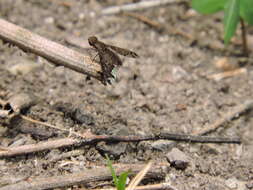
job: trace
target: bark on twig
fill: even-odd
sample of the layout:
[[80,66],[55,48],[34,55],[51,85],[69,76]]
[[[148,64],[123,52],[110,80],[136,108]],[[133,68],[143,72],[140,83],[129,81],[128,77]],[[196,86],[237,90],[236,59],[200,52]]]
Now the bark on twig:
[[95,144],[102,141],[107,142],[137,142],[151,140],[160,140],[160,139],[180,141],[190,142],[211,143],[241,143],[240,138],[230,138],[216,137],[194,136],[187,135],[173,134],[165,133],[156,135],[136,136],[121,136],[99,135],[95,135],[89,132],[84,134],[80,134],[76,133],[72,135],[78,134],[77,138],[64,138],[60,139],[41,142],[37,144],[25,145],[10,148],[6,151],[0,151],[0,157],[7,157],[25,154],[32,153],[45,150],[49,150],[54,148],[58,148],[62,147],[82,145]]
[[68,48],[62,45],[44,38],[25,29],[4,20],[0,18],[0,38],[5,41],[15,45],[25,51],[30,52],[45,58],[53,63],[58,66],[63,66],[73,70],[77,72],[91,76],[100,80],[101,77],[99,73],[101,69],[100,65],[92,61],[90,57]]
[[[0,190],[39,190],[63,187],[65,187],[82,183],[83,184],[84,184],[96,181],[109,180],[112,178],[110,171],[107,167],[96,167],[98,168],[84,170],[83,172],[72,174],[60,176],[56,176],[44,178],[38,178],[28,179],[24,181],[15,184],[9,185],[3,186],[5,187],[0,188]],[[121,165],[114,165],[114,167],[116,171],[116,173],[120,173],[131,170],[131,175],[134,175],[142,169],[145,165],[141,164],[123,164],[125,165],[119,164]],[[146,176],[148,178],[154,178],[159,179],[164,178],[165,174],[162,170],[162,168],[167,166],[167,164],[161,163],[156,163],[148,172]]]
[[61,138],[63,139],[51,140],[47,141],[43,141],[37,144],[32,144],[19,146],[17,147],[9,148],[5,151],[0,151],[0,157],[8,157],[18,155],[26,154],[40,151],[63,147],[75,145],[76,145],[82,142],[78,139],[70,138]]
[[91,141],[100,142],[98,141],[117,142],[135,142],[151,140],[159,140],[161,139],[179,141],[193,142],[204,143],[241,143],[240,139],[238,138],[215,137],[202,136],[198,136],[183,134],[179,134],[165,133],[161,132],[161,133],[156,135],[130,136],[115,136],[99,135],[95,135],[91,133],[88,131],[86,133],[82,134],[75,132],[56,126],[43,122],[35,120],[32,119],[22,115],[20,117],[28,121],[46,126],[55,129],[65,132],[69,133],[75,136],[86,140],[86,142]]

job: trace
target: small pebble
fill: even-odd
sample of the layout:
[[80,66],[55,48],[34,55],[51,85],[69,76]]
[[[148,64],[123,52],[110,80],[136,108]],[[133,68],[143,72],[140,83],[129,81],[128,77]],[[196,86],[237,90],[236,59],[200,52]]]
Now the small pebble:
[[154,150],[165,151],[167,150],[174,145],[174,142],[166,140],[158,140],[151,144],[151,146]]
[[176,148],[173,148],[166,156],[172,167],[176,167],[174,168],[182,170],[186,169],[186,168],[189,164],[189,160],[188,156],[186,156],[183,152]]
[[226,180],[225,183],[228,188],[232,189],[236,189],[238,186],[237,179],[235,178],[230,178]]

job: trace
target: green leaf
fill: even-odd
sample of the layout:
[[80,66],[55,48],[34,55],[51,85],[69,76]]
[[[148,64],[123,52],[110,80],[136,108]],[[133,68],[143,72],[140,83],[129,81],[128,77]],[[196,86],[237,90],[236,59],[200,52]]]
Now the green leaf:
[[225,6],[224,13],[224,29],[225,27],[224,36],[224,40],[226,46],[234,34],[235,33],[238,22],[239,22],[240,0],[228,0]]
[[240,5],[240,16],[247,22],[251,25],[253,25],[253,0],[241,0]]
[[123,172],[119,177],[118,183],[117,186],[117,190],[125,190],[126,186],[127,176],[128,178],[129,172]]
[[211,14],[217,12],[221,10],[223,10],[225,5],[228,0],[192,0],[192,8],[196,10],[198,12],[204,14]]
[[117,187],[118,185],[118,181],[119,181],[116,175],[116,173],[112,165],[112,163],[108,156],[106,154],[107,166],[109,167],[111,174],[113,178],[114,185]]

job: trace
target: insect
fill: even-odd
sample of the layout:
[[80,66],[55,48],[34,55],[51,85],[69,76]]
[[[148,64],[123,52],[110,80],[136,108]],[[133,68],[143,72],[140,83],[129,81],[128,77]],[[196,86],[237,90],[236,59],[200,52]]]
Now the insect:
[[115,66],[120,66],[122,65],[122,61],[118,55],[117,54],[117,53],[124,56],[135,58],[139,57],[136,53],[127,49],[125,49],[111,45],[103,43],[104,42],[99,41],[97,37],[96,36],[92,36],[88,38],[89,45],[95,48],[98,53],[99,58],[100,60],[100,64],[102,69],[102,73],[101,74],[102,80],[101,80],[104,85],[108,84],[107,83],[111,84],[110,78],[114,78],[114,76],[112,74],[112,70],[113,70]]

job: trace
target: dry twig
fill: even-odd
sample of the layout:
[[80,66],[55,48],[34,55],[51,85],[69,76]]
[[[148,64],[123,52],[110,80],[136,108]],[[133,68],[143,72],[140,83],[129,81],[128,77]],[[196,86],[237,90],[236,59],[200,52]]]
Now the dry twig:
[[79,144],[82,142],[78,139],[70,138],[61,138],[63,139],[51,140],[47,141],[43,141],[37,144],[34,144],[24,145],[16,147],[8,148],[7,151],[0,151],[0,157],[7,157],[19,155],[31,153],[40,151],[53,149],[63,147],[75,145]]
[[[82,183],[83,184],[89,183],[94,181],[98,181],[109,180],[112,178],[111,174],[107,167],[97,167],[93,169],[88,169],[83,171],[79,173],[72,174],[60,176],[56,176],[44,178],[36,178],[25,180],[21,182],[15,184],[7,185],[3,187],[0,188],[0,190],[39,190],[55,188],[60,187],[65,187],[73,185]],[[126,171],[131,170],[131,174],[129,175],[134,175],[144,167],[146,165],[140,164],[120,164],[118,165],[114,165],[114,166],[116,173],[121,173]],[[162,170],[162,168],[167,166],[167,164],[163,163],[156,163],[148,172],[146,176],[146,177],[159,179],[164,178],[165,174]]]
[[230,111],[222,116],[222,118],[218,120],[214,123],[200,130],[193,133],[195,135],[204,135],[213,131],[217,129],[223,125],[224,123],[229,121],[243,112],[244,112],[249,109],[252,109],[253,105],[253,100],[247,100],[242,104],[237,106],[231,111]]
[[146,17],[140,14],[128,12],[123,12],[122,14],[126,16],[129,16],[141,21],[146,24],[157,29],[158,30],[162,29],[162,25],[161,24]]
[[220,73],[217,74],[213,74],[207,77],[210,79],[212,79],[216,81],[220,81],[222,79],[230,77],[241,74],[243,74],[247,73],[247,69],[245,68],[238,68],[240,69],[236,69]]
[[146,1],[142,1],[135,3],[128,4],[119,6],[115,6],[109,7],[105,9],[102,11],[102,15],[110,15],[119,13],[123,11],[129,11],[140,10],[157,6],[165,5],[166,4],[180,2],[177,0],[150,0]]
[[40,151],[63,147],[72,146],[95,144],[102,141],[107,142],[137,142],[151,140],[157,140],[161,139],[170,140],[190,142],[213,143],[241,143],[240,138],[230,138],[198,136],[183,135],[175,134],[171,134],[165,133],[157,135],[135,136],[121,136],[99,135],[95,135],[89,132],[85,132],[87,133],[81,134],[76,133],[78,138],[64,138],[55,140],[43,141],[37,144],[24,145],[16,147],[8,148],[8,151],[0,151],[0,157],[7,157],[25,154],[32,153]]
[[115,136],[99,135],[95,135],[91,133],[88,131],[86,133],[82,134],[59,127],[43,122],[32,119],[23,115],[20,117],[28,121],[46,126],[55,129],[65,132],[68,132],[71,136],[71,134],[75,136],[75,137],[79,137],[87,140],[87,138],[92,141],[103,141],[124,142],[135,142],[151,140],[159,140],[161,139],[179,141],[194,142],[205,143],[239,143],[241,142],[239,138],[234,138],[216,137],[198,136],[181,134],[163,133],[163,132],[157,135],[134,136]]
[[164,25],[161,24],[146,17],[140,14],[127,12],[122,12],[123,15],[132,17],[154,28],[158,31],[161,32],[165,33],[169,35],[178,35],[187,39],[188,40],[192,40],[194,39],[193,36],[176,28],[169,28]]
[[15,45],[25,51],[33,53],[45,58],[53,63],[58,66],[63,66],[73,70],[77,72],[91,76],[100,80],[101,76],[100,76],[99,72],[101,72],[101,68],[99,64],[93,62],[91,58],[71,49],[42,37],[27,30],[4,20],[0,18],[0,38],[5,41]]

